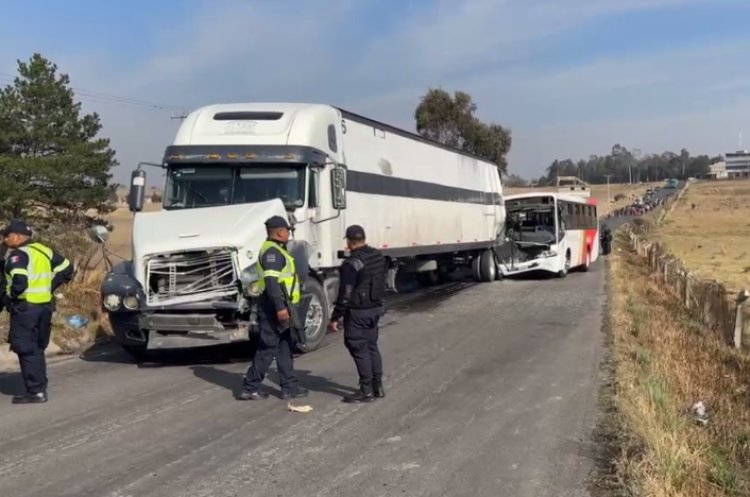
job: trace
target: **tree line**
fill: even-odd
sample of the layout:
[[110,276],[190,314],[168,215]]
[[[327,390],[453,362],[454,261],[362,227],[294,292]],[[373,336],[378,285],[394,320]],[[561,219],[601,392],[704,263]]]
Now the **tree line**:
[[555,185],[557,176],[576,176],[590,184],[603,184],[608,182],[615,183],[630,183],[660,181],[672,178],[681,179],[704,176],[709,170],[710,165],[723,159],[721,156],[711,157],[704,155],[693,156],[684,148],[678,153],[667,151],[660,154],[651,154],[643,155],[637,150],[630,150],[617,143],[612,148],[611,152],[604,156],[593,155],[587,160],[582,159],[575,162],[571,159],[555,160],[547,167],[545,175],[531,182],[539,186]]

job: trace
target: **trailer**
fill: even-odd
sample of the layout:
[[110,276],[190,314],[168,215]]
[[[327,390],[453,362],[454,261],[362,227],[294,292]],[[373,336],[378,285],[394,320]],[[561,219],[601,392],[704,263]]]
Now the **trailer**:
[[436,282],[462,265],[469,265],[477,281],[491,281],[499,277],[497,249],[504,239],[505,213],[500,175],[494,164],[403,130],[326,104],[251,103],[211,105],[194,110],[183,122],[172,145],[168,146],[160,164],[167,176],[161,211],[143,212],[144,169],[134,170],[129,203],[134,215],[132,260],[116,266],[101,287],[103,308],[108,312],[117,341],[136,356],[149,350],[192,347],[248,341],[248,299],[237,289],[253,278],[258,252],[266,237],[264,221],[274,214],[286,217],[295,230],[288,248],[297,261],[303,287],[302,309],[309,351],[321,344],[336,295],[340,262],[346,257],[344,231],[348,225],[359,224],[365,227],[370,245],[381,250],[388,259],[387,285],[394,291],[398,272],[418,272],[422,280]]

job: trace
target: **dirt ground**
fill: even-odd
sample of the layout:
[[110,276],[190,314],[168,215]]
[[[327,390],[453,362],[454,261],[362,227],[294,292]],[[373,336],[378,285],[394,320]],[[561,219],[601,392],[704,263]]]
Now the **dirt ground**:
[[750,195],[750,181],[713,181],[701,182],[691,185],[679,203],[656,235],[659,240],[667,244],[670,250],[678,257],[683,260],[688,268],[696,271],[701,277],[720,280],[732,292],[750,288],[750,205],[747,200]]

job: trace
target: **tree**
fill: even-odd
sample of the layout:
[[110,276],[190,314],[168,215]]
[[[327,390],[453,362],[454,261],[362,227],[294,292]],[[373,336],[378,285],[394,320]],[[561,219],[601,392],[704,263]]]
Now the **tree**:
[[415,112],[415,116],[417,132],[427,138],[477,156],[496,164],[500,173],[504,175],[507,171],[507,155],[511,146],[511,131],[499,124],[482,122],[474,114],[478,108],[468,93],[456,91],[453,96],[441,89],[430,89],[423,97]]
[[34,54],[28,62],[18,61],[18,74],[13,83],[0,90],[0,208],[4,216],[30,219],[37,222],[50,223],[64,221],[67,226],[83,226],[89,222],[87,211],[94,208],[100,215],[113,209],[109,201],[115,188],[110,183],[110,170],[117,164],[114,151],[109,148],[109,140],[97,136],[102,127],[97,113],[81,116],[81,104],[75,101],[67,74],[58,74],[57,66],[39,54]]
[[524,179],[518,175],[514,174],[510,174],[504,181],[505,186],[510,187],[525,187],[529,185],[529,182]]

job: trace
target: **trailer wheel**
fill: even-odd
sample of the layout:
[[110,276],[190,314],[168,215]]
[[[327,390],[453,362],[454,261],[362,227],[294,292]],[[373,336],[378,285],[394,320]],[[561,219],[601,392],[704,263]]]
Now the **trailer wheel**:
[[308,305],[302,307],[302,310],[306,309],[305,321],[306,349],[299,352],[308,352],[317,349],[321,344],[326,335],[327,326],[330,318],[325,294],[320,284],[313,278],[308,278],[305,284],[305,294],[302,301]]
[[471,270],[474,280],[478,282],[482,282],[481,267],[481,254],[472,259],[471,264]]
[[480,277],[482,282],[491,282],[495,280],[497,273],[497,271],[493,253],[492,250],[485,250],[479,258],[480,272]]

